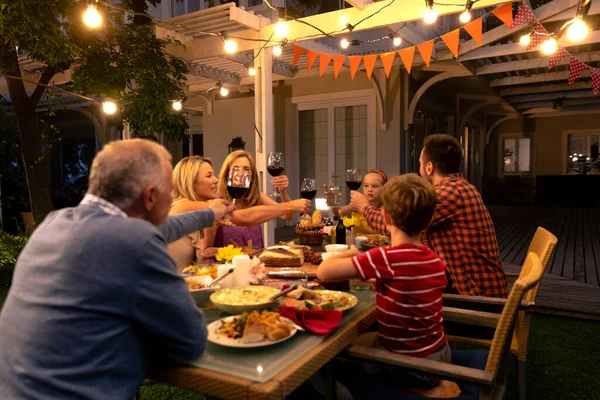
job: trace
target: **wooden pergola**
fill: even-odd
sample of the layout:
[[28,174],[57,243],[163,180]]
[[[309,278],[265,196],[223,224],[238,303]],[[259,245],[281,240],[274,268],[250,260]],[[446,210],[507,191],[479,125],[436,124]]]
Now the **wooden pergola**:
[[[486,127],[488,141],[494,128],[508,119],[600,112],[600,101],[593,97],[589,70],[584,72],[574,84],[567,85],[569,63],[567,58],[548,72],[548,57],[540,55],[538,47],[527,50],[518,43],[517,36],[531,28],[526,24],[512,29],[503,24],[483,32],[481,46],[474,39],[462,41],[456,59],[441,40],[435,43],[431,65],[426,66],[421,56],[415,53],[413,71],[435,72],[409,99],[407,88],[402,89],[407,101],[402,111],[403,131],[411,130],[419,99],[435,84],[453,78],[477,77],[491,89],[491,95],[479,96],[461,93],[463,97],[478,102],[463,111],[461,120],[465,121],[475,112],[487,107],[495,109]],[[165,24],[173,29],[157,28],[157,35],[175,37],[185,44],[185,48],[172,46],[169,52],[186,60],[189,65],[188,92],[205,98],[204,112],[211,114],[214,103],[214,88],[217,82],[224,82],[225,87],[246,89],[252,86],[255,92],[255,123],[262,136],[255,134],[257,166],[264,178],[266,154],[274,148],[274,127],[272,81],[318,76],[319,67],[306,72],[306,57],[301,57],[297,65],[292,68],[293,46],[286,45],[281,56],[274,58],[270,49],[278,42],[264,42],[272,37],[277,18],[268,19],[228,3],[223,5],[165,20]],[[403,39],[403,47],[422,43],[433,38],[424,36],[420,23],[425,6],[422,0],[389,1],[372,3],[367,0],[347,0],[354,7],[303,18],[299,21],[289,21],[288,41],[309,50],[336,55],[364,55],[396,50],[389,41],[378,41],[342,50],[339,46],[339,38],[366,40],[394,33]],[[533,10],[537,20],[552,29],[575,17],[578,0],[554,0]],[[561,38],[558,43],[583,62],[596,66],[600,59],[600,31],[591,31],[584,40],[575,44]],[[378,94],[379,110],[378,121],[384,126],[386,94],[380,83],[386,76],[381,69],[372,81]],[[360,20],[387,6],[385,12],[378,13],[349,31],[336,32],[337,38],[328,37],[313,27],[317,27],[326,32],[341,31],[340,20],[343,15],[350,23]],[[221,32],[236,38],[238,49],[237,54],[226,54],[221,36],[207,35],[206,32]],[[473,5],[473,11],[493,7],[506,1],[500,0],[480,0]],[[464,6],[436,7],[440,17],[464,11]],[[587,18],[597,22],[600,11],[600,2],[593,1]],[[253,61],[256,76],[249,76],[243,68]],[[273,228],[269,226],[265,230],[267,243],[273,243]],[[262,179],[264,192],[271,191],[267,179]],[[397,56],[394,65],[403,65]],[[382,67],[379,59],[375,68]],[[330,66],[325,73],[332,74]],[[309,37],[300,42],[295,39]]]

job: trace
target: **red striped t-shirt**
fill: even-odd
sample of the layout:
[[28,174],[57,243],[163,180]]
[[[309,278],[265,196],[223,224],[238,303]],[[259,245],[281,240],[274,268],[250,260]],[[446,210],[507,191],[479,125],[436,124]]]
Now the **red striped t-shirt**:
[[442,295],[447,285],[446,266],[434,252],[423,246],[408,244],[402,244],[396,246],[380,247],[354,257],[353,264],[359,276],[365,279],[376,278],[376,315],[379,325],[379,344],[391,351],[417,357],[424,357],[438,350],[446,342],[442,321]]

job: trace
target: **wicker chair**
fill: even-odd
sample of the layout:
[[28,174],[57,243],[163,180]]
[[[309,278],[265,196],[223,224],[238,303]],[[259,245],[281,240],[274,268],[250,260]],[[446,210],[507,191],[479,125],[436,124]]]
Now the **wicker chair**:
[[[538,256],[534,253],[529,253],[524,264],[521,275],[514,284],[500,316],[496,314],[475,311],[471,311],[471,319],[465,317],[469,310],[456,309],[444,307],[444,319],[466,322],[475,325],[496,326],[495,334],[491,344],[484,370],[448,364],[431,360],[396,354],[387,351],[356,345],[351,346],[347,349],[346,354],[353,357],[396,366],[414,371],[476,386],[480,388],[479,399],[502,399],[506,390],[508,357],[510,353],[510,345],[524,293],[536,285],[542,277],[543,269]],[[408,394],[404,397],[414,399],[416,395]],[[454,318],[456,310],[458,318]]]
[[[520,400],[526,400],[526,387],[525,383],[527,355],[527,350],[534,304],[541,284],[541,280],[524,294],[523,299],[510,349],[516,357],[516,366]],[[475,296],[465,296],[445,294],[444,299],[444,305],[465,308],[472,308],[490,310],[500,313],[507,299],[500,299]],[[528,253],[533,252],[538,256],[545,272],[549,260],[557,244],[557,239],[552,233],[539,226],[528,248]],[[490,348],[492,341],[488,339],[473,338],[448,335],[449,341],[457,343],[462,343]],[[507,279],[512,279],[513,275],[507,274]],[[520,274],[521,276],[525,272],[524,267]]]

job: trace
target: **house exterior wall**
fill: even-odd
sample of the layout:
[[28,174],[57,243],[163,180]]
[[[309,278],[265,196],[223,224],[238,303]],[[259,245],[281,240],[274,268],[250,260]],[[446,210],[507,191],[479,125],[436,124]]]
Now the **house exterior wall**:
[[[539,118],[532,120],[513,120],[507,121],[499,126],[494,134],[492,152],[497,153],[502,144],[501,140],[503,135],[524,132],[535,132],[533,140],[533,175],[563,175],[566,162],[566,143],[564,139],[565,132],[571,130],[579,130],[600,129],[600,115],[596,114],[582,115]],[[500,160],[495,156],[496,164],[494,169],[496,175],[500,173]]]

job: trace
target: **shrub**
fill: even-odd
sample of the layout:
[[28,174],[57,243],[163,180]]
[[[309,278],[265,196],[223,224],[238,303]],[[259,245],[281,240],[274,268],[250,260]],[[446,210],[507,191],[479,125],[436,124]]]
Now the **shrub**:
[[23,236],[16,236],[0,231],[0,287],[10,286],[17,258],[27,241],[27,237]]

